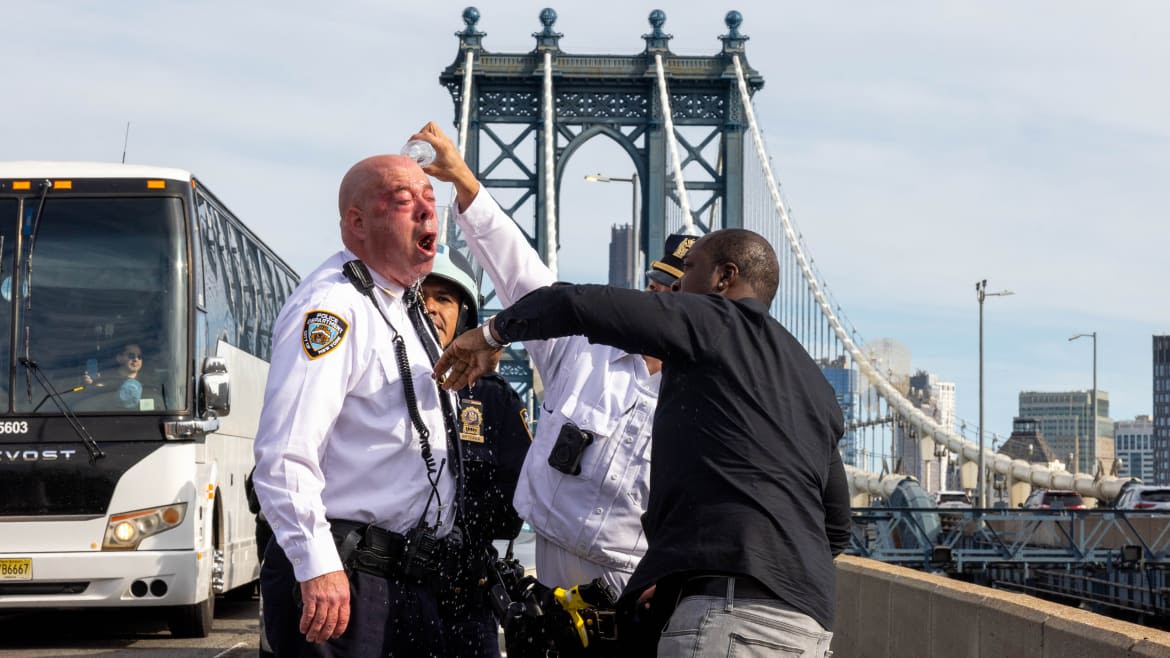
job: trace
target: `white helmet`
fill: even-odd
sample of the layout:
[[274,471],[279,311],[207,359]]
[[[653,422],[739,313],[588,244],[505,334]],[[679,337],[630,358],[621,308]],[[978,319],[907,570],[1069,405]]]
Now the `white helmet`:
[[456,250],[452,250],[448,245],[438,245],[431,272],[428,277],[434,276],[444,279],[457,285],[463,293],[465,309],[461,313],[457,325],[459,332],[478,326],[479,322],[478,310],[482,303],[473,274],[472,266],[464,256]]

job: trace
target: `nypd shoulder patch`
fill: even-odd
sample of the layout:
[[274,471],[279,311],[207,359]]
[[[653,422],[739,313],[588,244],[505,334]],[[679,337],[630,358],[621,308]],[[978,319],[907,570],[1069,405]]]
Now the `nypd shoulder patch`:
[[314,310],[306,313],[302,339],[304,351],[310,359],[315,359],[325,355],[336,349],[342,342],[348,331],[348,323],[336,314],[322,310]]

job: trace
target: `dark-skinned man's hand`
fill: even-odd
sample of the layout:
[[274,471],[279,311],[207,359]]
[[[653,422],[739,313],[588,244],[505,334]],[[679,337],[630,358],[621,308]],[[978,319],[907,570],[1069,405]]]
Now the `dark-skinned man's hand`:
[[439,358],[434,367],[433,375],[445,390],[458,390],[471,385],[482,376],[493,371],[498,363],[500,348],[492,348],[484,338],[482,326],[465,332],[450,343]]

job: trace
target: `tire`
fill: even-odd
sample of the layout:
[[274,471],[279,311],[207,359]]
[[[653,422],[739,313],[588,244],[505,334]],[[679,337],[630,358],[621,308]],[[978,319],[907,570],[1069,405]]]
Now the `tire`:
[[203,638],[209,635],[213,626],[215,602],[215,594],[209,583],[207,597],[204,601],[190,605],[178,606],[171,610],[168,616],[168,625],[172,636],[180,638]]

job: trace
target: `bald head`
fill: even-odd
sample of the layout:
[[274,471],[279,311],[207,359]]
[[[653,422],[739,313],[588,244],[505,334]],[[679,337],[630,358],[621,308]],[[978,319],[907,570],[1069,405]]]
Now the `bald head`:
[[413,159],[399,155],[377,155],[359,161],[345,174],[339,187],[338,198],[342,241],[345,247],[382,276],[406,286],[429,273],[436,248],[437,232],[434,191],[428,177]]
[[356,163],[347,172],[340,183],[338,200],[339,216],[344,218],[347,209],[354,205],[361,206],[366,199],[372,195],[376,194],[388,171],[418,165],[410,157],[388,154],[371,156]]

